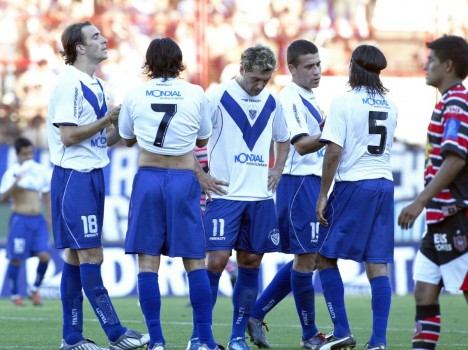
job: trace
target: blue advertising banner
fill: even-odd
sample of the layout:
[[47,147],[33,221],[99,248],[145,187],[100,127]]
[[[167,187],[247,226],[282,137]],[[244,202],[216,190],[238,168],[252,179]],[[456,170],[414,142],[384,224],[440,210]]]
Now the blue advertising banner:
[[[138,268],[135,256],[125,255],[122,244],[125,236],[129,201],[133,178],[138,166],[138,148],[114,147],[109,150],[110,163],[104,170],[107,187],[104,225],[103,229],[104,255],[103,273],[104,283],[112,296],[124,296],[136,294],[136,283]],[[395,221],[401,209],[423,188],[423,177],[424,155],[423,150],[410,149],[397,143],[394,148],[391,159],[395,184]],[[395,262],[391,267],[391,279],[394,293],[401,295],[411,293],[413,288],[412,273],[412,266],[419,242],[425,228],[424,216],[421,214],[411,230],[402,230],[395,224]],[[188,295],[187,282],[181,259],[162,258],[159,281],[162,295]],[[356,294],[369,293],[369,284],[366,277],[363,265],[348,261],[340,261],[346,292]],[[61,256],[62,252],[52,248],[52,259],[41,290],[43,297],[55,297],[59,296],[60,275],[63,262]],[[266,254],[263,260],[261,271],[260,290],[264,288],[282,265],[292,259],[291,255],[277,254]],[[29,258],[21,271],[21,292],[24,293],[35,277],[37,258]],[[0,178],[8,166],[16,161],[16,155],[12,146],[0,145]],[[10,295],[5,281],[5,275],[8,262],[6,258],[5,244],[0,246],[0,288],[2,298]],[[52,170],[48,150],[36,150],[35,159]],[[227,273],[222,276],[220,284],[220,293],[229,295],[233,291]],[[317,277],[315,281],[317,291],[322,291]],[[0,235],[6,237],[7,232],[0,232]]]

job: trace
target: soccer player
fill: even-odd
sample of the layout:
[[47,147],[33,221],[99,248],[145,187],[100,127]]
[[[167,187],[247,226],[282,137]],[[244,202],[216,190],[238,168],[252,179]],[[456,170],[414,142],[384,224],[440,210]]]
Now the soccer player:
[[[216,87],[209,96],[213,126],[213,133],[209,141],[208,146],[210,176],[228,183],[226,195],[220,195],[218,191],[204,190],[211,193],[212,201],[207,202],[204,218],[207,252],[207,266],[212,292],[213,307],[217,297],[219,280],[233,249],[237,250],[238,275],[233,292],[233,318],[231,335],[228,346],[228,350],[246,350],[250,349],[245,340],[246,327],[258,293],[258,275],[263,253],[278,251],[280,239],[273,199],[273,193],[279,182],[289,150],[289,136],[280,102],[277,97],[265,88],[276,67],[276,58],[271,49],[263,44],[258,44],[245,50],[241,55],[240,76]],[[269,168],[269,153],[272,139],[276,146],[274,168]],[[197,349],[198,337],[195,331],[189,344],[189,348]],[[200,174],[202,186],[205,182]]]
[[[17,139],[14,144],[18,162],[9,167],[2,177],[0,188],[0,202],[11,201],[10,229],[7,246],[7,257],[9,261],[7,272],[7,278],[10,282],[12,303],[17,306],[24,306],[24,301],[19,293],[18,284],[19,271],[23,261],[32,256],[37,256],[39,260],[35,281],[29,292],[29,296],[35,306],[43,305],[38,291],[47,269],[50,258],[48,224],[50,224],[50,177],[47,169],[33,160],[33,146],[30,140],[22,137]],[[46,217],[41,213],[46,212]]]
[[[327,145],[324,158],[320,192],[316,206],[317,218],[321,225],[319,235],[319,251],[316,257],[316,262],[327,306],[334,325],[334,331],[327,336],[327,342],[317,349],[347,349],[356,346],[356,341],[351,333],[344,302],[344,286],[337,264],[337,259],[348,259],[365,263],[366,273],[371,285],[373,323],[371,336],[364,349],[386,349],[386,331],[391,301],[391,291],[387,264],[393,262],[394,242],[394,190],[392,172],[390,166],[390,154],[397,122],[397,107],[386,96],[387,90],[380,81],[379,73],[388,65],[384,54],[376,47],[369,45],[360,45],[352,52],[349,70],[349,84],[352,90],[333,100],[321,138]],[[331,195],[326,198],[334,180],[335,182]]]
[[424,67],[426,74],[426,84],[437,88],[442,97],[435,107],[428,129],[425,177],[425,188],[414,201],[402,210],[398,218],[398,224],[405,229],[410,228],[425,206],[426,212],[427,231],[423,238],[414,265],[414,278],[416,282],[414,292],[416,304],[416,325],[412,343],[412,349],[435,349],[439,339],[441,318],[438,298],[443,286],[448,291],[456,292],[461,290],[468,302],[468,164],[468,92],[463,83],[468,74],[468,44],[464,38],[456,36],[444,36],[426,44],[429,49],[428,60]]
[[95,74],[98,64],[107,58],[106,40],[91,22],[80,22],[69,25],[63,33],[61,39],[63,46],[62,52],[66,65],[51,96],[47,118],[48,143],[50,150],[51,160],[54,165],[51,184],[51,202],[53,230],[56,248],[65,249],[61,283],[61,292],[63,316],[62,344],[60,350],[93,350],[102,348],[90,340],[83,337],[83,289],[99,321],[109,340],[109,350],[137,349],[148,343],[150,337],[122,326],[102,281],[101,266],[103,259],[103,250],[101,240],[104,210],[105,186],[102,168],[109,163],[107,148],[120,140],[118,129],[112,125],[117,124],[120,107],[108,108],[108,99],[102,82]]
[[160,321],[161,297],[158,282],[158,273],[161,255],[182,258],[188,277],[190,297],[200,343],[198,350],[218,349],[211,330],[212,320],[211,292],[205,264],[205,243],[200,198],[201,188],[195,173],[195,165],[199,166],[194,154],[194,146],[205,147],[212,130],[210,116],[206,113],[207,101],[202,88],[177,78],[183,70],[182,53],[178,45],[170,38],[153,39],[147,50],[144,71],[151,80],[129,91],[123,103],[119,119],[119,132],[128,147],[138,143],[140,148],[139,167],[134,179],[130,203],[128,229],[125,242],[126,253],[138,254],[139,271],[138,278],[139,300],[150,336],[149,350],[162,350],[166,347]]
[[302,329],[302,339],[300,343],[302,348],[313,349],[322,343],[325,337],[318,330],[315,324],[314,290],[312,277],[315,266],[315,253],[317,252],[318,228],[315,212],[315,207],[320,187],[323,154],[321,149],[325,144],[320,142],[322,115],[312,90],[318,87],[321,76],[321,63],[318,49],[312,42],[305,40],[296,40],[289,45],[287,51],[287,60],[292,79],[279,94],[290,133],[291,145],[283,174],[276,191],[276,207],[281,237],[280,244],[282,253],[294,254],[294,260],[283,266],[256,302],[247,328],[251,341],[260,348],[270,348],[262,326],[265,315],[292,290]]

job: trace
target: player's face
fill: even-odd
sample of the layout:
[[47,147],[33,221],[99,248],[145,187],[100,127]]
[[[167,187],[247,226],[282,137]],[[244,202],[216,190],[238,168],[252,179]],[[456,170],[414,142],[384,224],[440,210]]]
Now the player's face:
[[106,46],[108,40],[102,36],[99,30],[95,26],[92,25],[81,28],[85,39],[85,44],[81,45],[78,45],[80,48],[91,62],[96,62],[98,63],[104,60],[108,57]]
[[26,147],[22,147],[17,155],[18,159],[18,162],[21,164],[26,161],[29,160],[33,159],[33,148],[32,146],[28,146]]
[[320,58],[318,53],[314,54],[308,54],[299,56],[297,67],[291,64],[287,65],[291,73],[293,82],[307,90],[310,90],[319,86],[321,75],[321,63]]
[[241,66],[241,76],[238,80],[240,85],[248,94],[252,96],[256,96],[260,94],[270,80],[273,72],[271,71],[268,72],[255,70],[250,72],[246,72]]
[[445,73],[445,67],[444,63],[440,62],[439,58],[435,54],[434,50],[430,50],[428,56],[427,61],[424,66],[424,70],[426,71],[426,84],[438,88],[442,84]]

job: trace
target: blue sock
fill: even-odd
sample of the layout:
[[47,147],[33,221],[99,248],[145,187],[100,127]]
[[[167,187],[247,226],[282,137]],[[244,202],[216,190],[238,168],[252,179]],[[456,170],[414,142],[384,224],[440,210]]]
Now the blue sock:
[[256,302],[253,310],[251,316],[260,320],[263,320],[266,314],[277,304],[288,295],[291,291],[291,269],[293,264],[293,260],[284,265],[276,274],[273,279],[259,297]]
[[36,278],[34,284],[35,287],[39,287],[45,275],[46,271],[48,267],[48,262],[46,263],[39,262],[36,272]]
[[221,275],[221,274],[207,270],[207,273],[210,284],[212,298],[211,303],[212,301],[212,307],[213,309],[216,303],[218,294],[219,282]]
[[332,321],[334,324],[334,336],[340,338],[347,336],[350,332],[350,331],[344,300],[344,285],[338,268],[328,268],[319,272],[319,276],[322,284],[323,292],[326,302]]
[[19,293],[18,282],[18,278],[19,274],[20,266],[14,265],[10,263],[9,263],[7,271],[7,274],[10,285],[11,293],[13,295],[15,295]]
[[258,281],[259,269],[255,267],[255,269],[239,267],[238,270],[238,276],[234,287],[232,299],[233,303],[233,316],[232,331],[230,340],[241,337],[245,337],[246,330],[248,321],[256,300],[258,292]]
[[386,333],[391,303],[391,295],[392,293],[388,276],[379,276],[370,281],[372,296],[373,332],[370,339],[369,344],[375,346],[382,344],[386,345]]
[[63,266],[60,288],[63,313],[63,320],[62,337],[70,346],[84,339],[83,334],[83,299],[81,279],[79,266],[72,265],[65,262]]
[[110,299],[107,291],[102,282],[101,269],[101,265],[89,263],[85,263],[80,265],[81,280],[84,291],[96,315],[99,320],[104,331],[110,341],[116,341],[120,336],[126,332],[126,328],[122,326]]
[[199,340],[201,344],[207,344],[209,348],[214,348],[216,345],[212,332],[212,304],[209,297],[210,293],[210,288],[208,276],[205,269],[198,269],[188,273],[189,291],[191,304],[193,309],[194,325],[196,325]]
[[302,273],[291,269],[291,284],[296,307],[302,328],[302,336],[303,340],[307,340],[317,334],[318,330],[315,324],[315,296],[312,277],[313,277],[313,272],[307,273]]
[[158,280],[158,274],[154,272],[140,272],[138,275],[138,283],[139,299],[142,312],[145,318],[146,325],[150,336],[149,348],[153,347],[154,343],[160,343],[165,344],[165,340],[163,336],[160,320],[161,298]]
[[[207,274],[209,281],[211,292],[211,300],[212,310],[216,304],[218,293],[219,282],[221,275],[221,274],[207,270]],[[191,339],[199,338],[198,337],[198,331],[195,319],[195,315],[192,315],[192,319],[193,325]]]

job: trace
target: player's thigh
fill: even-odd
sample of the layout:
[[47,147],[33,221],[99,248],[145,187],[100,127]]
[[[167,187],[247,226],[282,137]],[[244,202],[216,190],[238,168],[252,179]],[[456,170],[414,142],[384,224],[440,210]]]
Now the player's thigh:
[[29,232],[28,223],[29,219],[27,216],[13,213],[10,217],[9,224],[9,233],[7,243],[6,255],[8,259],[13,260],[26,260],[29,256],[30,244],[28,230]]

